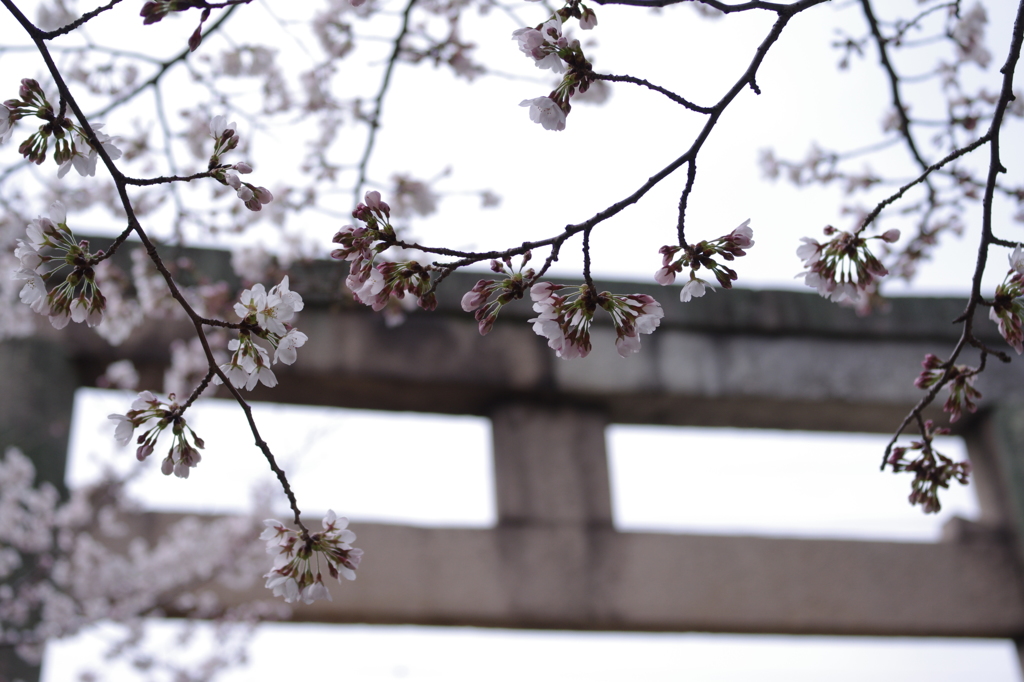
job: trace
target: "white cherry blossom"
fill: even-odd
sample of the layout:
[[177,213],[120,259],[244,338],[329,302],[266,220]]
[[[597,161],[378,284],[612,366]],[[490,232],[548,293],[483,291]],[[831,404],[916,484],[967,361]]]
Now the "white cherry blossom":
[[[82,176],[95,176],[98,154],[81,132],[76,132],[74,138],[74,150],[71,156],[59,166],[57,177],[62,179],[72,167]],[[119,159],[123,153],[114,143],[112,137],[99,131],[103,124],[93,124],[93,131],[97,140],[109,157],[113,160]]]
[[706,283],[699,279],[692,279],[681,289],[680,296],[681,302],[689,302],[692,298],[705,296],[706,290]]
[[529,114],[532,121],[541,124],[544,129],[549,130],[560,131],[565,129],[566,119],[565,113],[562,110],[550,97],[545,96],[521,101],[520,106],[530,106]]
[[290,365],[296,361],[297,357],[296,349],[304,345],[308,338],[305,334],[293,328],[284,336],[279,341],[274,356],[274,362],[280,362]]
[[1019,244],[1008,257],[1010,266],[1010,268],[1019,274],[1024,275],[1024,251]]

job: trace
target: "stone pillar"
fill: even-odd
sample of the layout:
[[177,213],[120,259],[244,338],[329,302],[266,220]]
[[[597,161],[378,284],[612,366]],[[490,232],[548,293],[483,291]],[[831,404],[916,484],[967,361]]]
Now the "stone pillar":
[[[1014,400],[1002,402],[979,419],[979,424],[965,437],[972,465],[972,472],[981,510],[981,525],[990,532],[994,531],[1006,537],[1014,548],[1017,559],[1018,579],[1024,582],[1024,401]],[[1014,641],[1022,670],[1024,670],[1024,633]]]
[[498,524],[494,538],[499,559],[503,600],[517,627],[545,627],[567,616],[579,622],[613,622],[616,614],[610,613],[609,563],[614,563],[611,500],[605,441],[606,416],[598,411],[570,406],[546,406],[542,404],[506,403],[491,411]]
[[1024,401],[1004,401],[978,418],[976,425],[965,437],[972,465],[972,474],[982,512],[980,523],[989,529],[1004,533],[1015,546],[1019,563],[1024,567]]
[[[16,446],[33,461],[37,472],[35,481],[46,481],[56,486],[63,496],[66,492],[64,477],[74,395],[78,383],[76,372],[65,351],[55,343],[32,338],[0,341],[0,454],[11,446]],[[38,682],[41,667],[27,664],[15,654],[12,647],[0,646],[0,681]]]
[[37,472],[37,481],[49,481],[65,494],[66,489],[64,480],[68,442],[75,390],[78,386],[77,373],[65,351],[55,343],[29,338],[9,340],[0,343],[0,378],[3,388],[0,392],[0,450],[15,445],[34,462]]
[[610,486],[605,441],[606,416],[598,411],[563,406],[551,407],[535,404],[513,403],[503,405],[491,412],[492,421],[498,519],[499,525],[563,525],[612,527]]

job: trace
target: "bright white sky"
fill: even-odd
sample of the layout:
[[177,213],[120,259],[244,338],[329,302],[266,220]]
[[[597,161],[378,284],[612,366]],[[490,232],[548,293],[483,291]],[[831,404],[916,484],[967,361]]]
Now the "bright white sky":
[[[699,122],[653,93],[618,84],[606,107],[575,106],[564,133],[547,132],[531,122],[518,101],[546,94],[551,85],[491,77],[468,85],[426,68],[401,67],[396,76],[374,167],[382,185],[393,168],[432,178],[450,164],[454,171],[438,188],[453,192],[491,187],[505,198],[499,211],[480,212],[477,198],[452,196],[434,219],[415,224],[415,233],[436,244],[493,248],[549,235],[566,222],[577,222],[631,191],[680,152]],[[345,677],[356,680],[593,680],[782,681],[908,680],[1017,682],[1020,678],[1011,643],[996,641],[900,640],[739,636],[518,633],[466,629],[274,626],[254,646],[253,667],[228,679],[272,679],[276,665],[292,676],[298,652],[344,651]],[[976,516],[976,502],[970,489],[950,491],[940,517],[926,517],[906,506],[907,480],[877,473],[881,437],[613,427],[609,439],[616,522],[621,529],[933,541],[948,515]],[[770,56],[758,80],[764,94],[743,93],[703,152],[688,221],[693,238],[716,238],[750,217],[757,245],[739,265],[740,285],[791,288],[800,265],[794,253],[800,235],[818,236],[825,223],[843,226],[837,190],[796,190],[760,181],[757,151],[771,144],[787,157],[802,157],[812,140],[844,149],[877,142],[876,130],[862,121],[880,121],[887,106],[873,51],[849,72],[835,73],[836,55],[827,51],[836,22],[858,21],[855,9],[842,2],[797,19]],[[487,526],[495,519],[486,422],[407,415],[397,418],[351,412],[260,406],[257,416],[268,440],[283,459],[305,508],[336,510],[355,519],[424,524]],[[596,67],[649,78],[704,104],[719,98],[723,80],[743,68],[768,25],[754,13],[713,23],[697,20],[689,8],[673,8],[660,15],[612,7],[598,9]],[[244,509],[252,486],[269,480],[259,459],[235,455],[230,434],[241,414],[221,402],[211,400],[192,417],[210,453],[187,482],[161,477],[154,461],[135,489],[154,508],[211,510],[202,500],[219,500],[217,510]],[[593,236],[598,275],[648,280],[659,264],[658,247],[670,241],[682,177],[672,179]],[[75,484],[94,476],[96,462],[135,462],[127,452],[115,452],[105,414],[124,411],[129,395],[85,390],[79,394],[69,476]],[[496,70],[538,76],[508,37],[514,26],[498,14],[482,20],[467,15],[463,28]],[[975,250],[970,230],[963,242],[947,246],[922,273],[918,292],[963,293]],[[95,658],[97,638],[51,645],[45,668],[45,682],[70,682],[78,665]],[[713,458],[704,456],[714,446],[743,462],[743,505],[727,494]],[[994,62],[1000,63],[1013,3],[995,3],[989,25]],[[268,158],[286,158],[292,142],[283,134],[257,148],[255,181],[267,184]],[[462,433],[464,446],[456,450],[432,446],[438,431]],[[568,246],[558,269],[564,277],[579,277],[578,255]],[[326,247],[336,225],[327,221],[303,230]],[[422,446],[415,458],[380,443],[410,441]],[[161,23],[161,30],[190,33],[192,20]],[[267,24],[265,4],[246,7],[256,24]],[[331,653],[331,668],[302,672],[335,680],[337,658]],[[525,23],[543,20],[537,5],[523,5]],[[377,79],[354,69],[353,78],[372,89]],[[341,432],[348,447],[340,454],[333,445]],[[951,440],[943,451],[962,454],[962,445]],[[991,278],[1001,279],[1000,255]]]

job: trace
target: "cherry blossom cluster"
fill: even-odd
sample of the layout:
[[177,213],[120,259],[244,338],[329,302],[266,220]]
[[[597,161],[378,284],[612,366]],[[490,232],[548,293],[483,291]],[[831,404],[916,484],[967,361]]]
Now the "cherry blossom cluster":
[[[972,467],[968,461],[956,462],[934,449],[932,443],[934,436],[947,434],[951,431],[947,428],[936,428],[930,419],[924,423],[921,440],[914,440],[909,447],[899,446],[893,448],[886,462],[896,472],[909,471],[915,474],[909,501],[913,505],[920,505],[925,513],[936,513],[942,510],[938,495],[940,489],[947,489],[951,480],[956,480],[962,484],[966,484]],[[920,452],[918,456],[913,459],[906,458],[907,452]]]
[[500,280],[479,280],[470,291],[463,296],[461,304],[464,311],[473,312],[481,335],[486,335],[492,328],[503,306],[524,296],[526,289],[535,277],[535,272],[531,267],[524,270],[526,263],[530,261],[531,253],[527,252],[523,257],[518,270],[513,269],[511,259],[507,258],[502,261],[492,260],[490,266],[492,271],[505,277]]
[[366,271],[366,279],[355,278],[350,274],[345,283],[351,290],[355,299],[359,302],[371,307],[375,311],[383,310],[392,300],[401,301],[408,294],[416,300],[417,305],[426,310],[432,310],[436,308],[437,303],[429,272],[425,267],[416,261],[406,261],[396,262],[386,261],[377,264]]
[[555,73],[564,74],[560,83],[549,95],[521,101],[520,106],[528,106],[530,118],[547,130],[564,130],[567,116],[571,111],[570,99],[574,94],[586,92],[594,81],[594,76],[591,63],[586,59],[579,41],[566,38],[562,32],[563,21],[571,17],[578,19],[580,28],[586,30],[594,28],[598,22],[594,11],[575,0],[553,14],[546,22],[535,27],[526,27],[514,30],[512,38],[518,42],[519,49],[535,63],[538,68],[551,70]]
[[[170,609],[189,618],[255,620],[262,616],[285,617],[284,608],[266,602],[229,613],[208,588],[213,579],[224,589],[247,589],[266,557],[252,541],[257,522],[244,514],[203,521],[186,516],[149,541],[124,543],[126,516],[137,514],[137,506],[124,495],[124,480],[110,478],[73,490],[65,498],[48,482],[37,482],[33,462],[15,447],[0,452],[0,624],[0,646],[13,647],[23,660],[39,664],[46,640],[72,635],[95,623],[118,624],[125,641],[109,644],[122,654],[144,663],[138,668],[152,671],[161,660],[181,653],[145,651],[139,640],[143,637],[144,617]],[[187,678],[191,675],[170,675],[169,679]]]
[[[306,335],[288,324],[304,306],[301,296],[289,289],[289,279],[286,275],[280,283],[267,291],[263,285],[258,283],[242,292],[239,302],[234,305],[234,311],[243,320],[238,339],[230,340],[228,347],[233,353],[229,361],[219,366],[231,384],[237,388],[251,390],[260,382],[270,388],[277,385],[277,379],[270,367],[271,361],[267,349],[254,341],[254,335],[268,341],[274,350],[273,363],[281,362],[290,365],[297,360],[297,349],[305,344],[308,339]],[[219,377],[214,376],[214,383],[219,383]]]
[[711,285],[697,274],[701,267],[709,270],[722,287],[728,289],[737,278],[735,271],[719,262],[716,258],[729,261],[746,254],[746,250],[753,246],[752,230],[747,219],[728,234],[715,240],[699,242],[692,246],[663,246],[659,251],[662,255],[662,266],[655,274],[655,281],[664,286],[672,284],[685,267],[690,269],[689,279],[680,292],[681,302],[689,302],[692,298],[703,296]]
[[349,261],[349,274],[345,282],[357,301],[377,311],[383,310],[392,301],[402,301],[408,293],[424,310],[433,310],[437,305],[429,270],[416,261],[386,262],[375,263],[377,256],[396,240],[395,230],[390,221],[391,207],[381,199],[380,192],[370,191],[365,194],[364,203],[360,203],[352,213],[353,217],[364,224],[359,226],[351,225],[344,226],[334,235],[333,242],[341,246],[331,252],[332,258]]
[[228,123],[223,115],[213,116],[210,125],[210,132],[215,141],[214,151],[210,158],[209,165],[213,177],[223,184],[229,186],[236,191],[237,196],[249,210],[259,212],[265,204],[273,202],[273,195],[268,189],[241,180],[238,173],[247,174],[252,173],[252,167],[243,161],[232,165],[221,165],[220,156],[236,148],[239,143],[235,122]]
[[323,531],[305,536],[272,519],[264,521],[266,527],[259,538],[266,541],[267,553],[274,555],[273,569],[265,575],[267,588],[273,590],[274,596],[283,596],[286,602],[291,603],[301,600],[308,604],[320,599],[333,600],[324,582],[323,570],[340,582],[342,578],[354,581],[363,553],[362,549],[351,547],[357,536],[347,528],[348,520],[329,510],[322,522]]
[[[664,313],[660,305],[651,296],[640,294],[622,295],[595,291],[592,286],[585,284],[578,287],[568,287],[547,282],[540,282],[530,287],[534,310],[540,315],[531,319],[535,333],[548,339],[548,344],[560,358],[569,359],[586,356],[591,352],[590,329],[597,307],[602,308],[611,315],[616,334],[616,348],[620,356],[626,357],[640,349],[639,334],[651,334],[659,325]],[[573,290],[564,296],[555,293],[566,288]]]
[[[47,315],[54,328],[62,329],[72,320],[78,323],[85,322],[92,328],[101,322],[107,302],[97,286],[95,265],[103,252],[90,254],[88,241],[77,241],[67,224],[66,208],[57,200],[50,207],[47,216],[40,216],[28,225],[25,239],[19,239],[15,253],[21,267],[12,273],[12,278],[26,282],[20,293],[20,300],[37,313]],[[46,283],[66,269],[63,280],[47,293]]]
[[1024,302],[1020,299],[1024,292],[1024,252],[1019,244],[1009,256],[1010,268],[1003,282],[997,286],[994,299],[989,312],[989,318],[998,325],[1000,334],[1020,355],[1024,350]]
[[[151,420],[156,420],[154,425],[137,437],[136,441],[137,445],[136,456],[139,461],[143,461],[152,454],[159,436],[167,427],[171,427],[171,432],[174,440],[167,456],[162,460],[161,470],[164,475],[173,474],[180,478],[188,478],[190,469],[195,467],[202,458],[197,450],[205,448],[205,442],[188,426],[182,413],[183,408],[173,401],[174,396],[169,396],[172,402],[165,403],[157,398],[149,391],[142,391],[132,404],[131,408],[125,415],[112,414],[107,417],[116,422],[114,438],[120,445],[126,445],[132,441],[135,429],[144,425]],[[192,443],[188,443],[191,436]]]
[[923,370],[915,380],[914,385],[923,390],[927,390],[941,381],[945,378],[950,395],[943,407],[944,411],[950,414],[950,423],[955,422],[961,418],[964,409],[972,413],[977,411],[977,401],[983,396],[973,385],[980,370],[963,365],[955,365],[951,367],[933,354],[928,353],[922,363]]
[[[98,154],[84,129],[65,117],[57,114],[37,81],[27,78],[22,79],[18,99],[7,100],[2,104],[7,116],[0,116],[0,142],[4,142],[10,135],[17,120],[30,116],[41,119],[45,122],[19,146],[19,152],[27,159],[39,165],[46,160],[50,139],[54,139],[54,160],[58,165],[58,177],[62,178],[73,166],[81,176],[95,176]],[[96,143],[100,145],[111,159],[120,159],[121,151],[113,144],[113,138],[99,131],[103,124],[94,124],[92,128]]]
[[824,234],[832,238],[824,244],[807,237],[802,238],[803,244],[797,249],[797,254],[804,262],[805,272],[801,273],[807,286],[816,289],[821,296],[836,302],[844,302],[856,305],[862,302],[879,279],[887,275],[889,270],[873,255],[868,247],[868,240],[877,239],[890,244],[900,240],[900,230],[892,229],[876,237],[863,237],[858,233],[851,233],[828,226],[824,230]]

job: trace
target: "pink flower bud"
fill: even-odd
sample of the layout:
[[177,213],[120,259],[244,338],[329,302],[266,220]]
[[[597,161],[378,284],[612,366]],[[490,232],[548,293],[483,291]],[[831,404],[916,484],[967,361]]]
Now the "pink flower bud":
[[562,288],[562,286],[546,281],[535,284],[531,287],[531,299],[534,301],[540,301],[554,296],[554,292]]
[[880,236],[882,240],[888,243],[894,243],[898,241],[900,237],[900,230],[894,228],[887,231]]
[[140,446],[137,450],[136,456],[139,461],[143,461],[152,453],[154,449],[152,443],[147,442]]
[[481,286],[487,283],[482,279],[477,285],[463,296],[461,303],[462,309],[466,312],[471,312],[485,304],[490,294]]
[[667,265],[661,268],[655,273],[654,278],[657,283],[663,286],[669,285],[673,283],[676,277],[676,273],[674,267]]
[[267,204],[273,201],[273,196],[271,192],[264,187],[257,187],[255,190],[255,195],[261,204]]
[[582,30],[591,30],[598,24],[596,15],[592,9],[586,8],[583,12],[579,20],[579,25]]
[[191,35],[188,40],[188,44],[190,52],[194,52],[198,48],[201,43],[202,39],[202,27],[200,24]]

